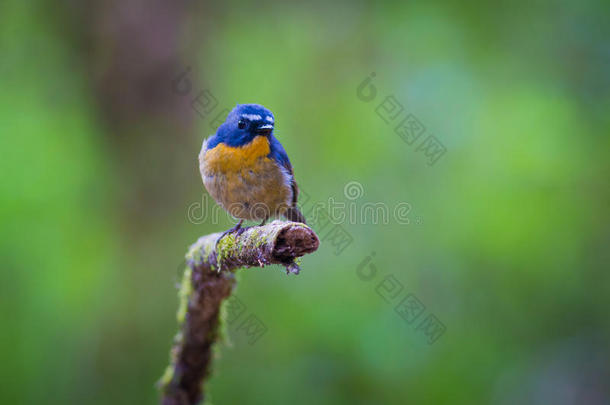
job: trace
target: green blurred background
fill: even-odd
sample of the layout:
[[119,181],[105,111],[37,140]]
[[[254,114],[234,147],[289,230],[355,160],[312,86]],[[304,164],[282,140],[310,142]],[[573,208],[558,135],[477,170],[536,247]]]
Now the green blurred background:
[[[238,103],[259,102],[275,112],[277,133],[291,158],[299,184],[313,201],[355,203],[357,211],[369,203],[410,204],[409,222],[343,221],[342,226],[354,241],[339,253],[328,241],[304,259],[300,276],[286,276],[280,267],[242,271],[236,293],[249,314],[255,314],[268,330],[253,344],[238,326],[229,326],[230,343],[223,343],[207,388],[213,404],[610,404],[609,244],[610,8],[607,2],[419,3],[239,3],[219,5],[187,2],[95,1],[89,3],[9,0],[0,3],[0,220],[1,290],[0,403],[9,404],[147,404],[159,401],[155,385],[168,361],[168,351],[176,328],[177,288],[186,249],[198,236],[226,229],[233,223],[224,215],[220,223],[189,217],[189,208],[215,209],[199,178],[196,158],[203,139],[212,133],[213,115]],[[432,166],[418,146],[405,143],[375,110],[391,94],[412,114],[446,147],[446,153]],[[409,324],[394,309],[408,293],[418,298],[427,311]],[[212,115],[197,114],[190,101],[205,88],[219,101]],[[447,328],[432,345],[417,324],[431,313]],[[357,96],[357,87],[374,71],[375,100],[366,103]],[[381,283],[391,275],[404,289],[387,303]],[[176,93],[171,81],[190,66],[190,92]],[[354,181],[363,195],[350,201],[344,187]],[[358,275],[358,267],[378,270],[370,282]]]

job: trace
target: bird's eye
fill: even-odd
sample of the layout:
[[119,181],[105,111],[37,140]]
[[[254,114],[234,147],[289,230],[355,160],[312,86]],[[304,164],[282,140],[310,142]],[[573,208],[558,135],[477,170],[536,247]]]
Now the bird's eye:
[[238,128],[240,129],[244,129],[246,126],[246,122],[244,120],[240,120],[238,123]]

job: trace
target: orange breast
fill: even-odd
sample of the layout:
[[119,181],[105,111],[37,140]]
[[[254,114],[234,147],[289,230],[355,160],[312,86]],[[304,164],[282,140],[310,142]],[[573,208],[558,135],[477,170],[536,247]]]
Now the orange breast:
[[210,195],[234,217],[257,221],[280,214],[289,206],[292,198],[292,190],[290,184],[290,174],[273,160],[267,157],[270,149],[267,137],[258,136],[251,143],[242,147],[232,147],[222,144],[204,152],[200,156],[200,168],[204,184]]
[[270,153],[270,148],[268,138],[264,136],[257,136],[249,144],[239,147],[232,147],[221,143],[205,153],[204,159],[208,170],[214,172],[223,172],[223,173],[239,171],[246,167],[253,166],[259,158],[266,156]]

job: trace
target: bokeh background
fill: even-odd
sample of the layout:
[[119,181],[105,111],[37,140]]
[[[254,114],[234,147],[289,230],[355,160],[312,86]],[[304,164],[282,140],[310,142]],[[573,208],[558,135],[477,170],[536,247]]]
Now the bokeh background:
[[[339,221],[353,241],[339,251],[328,237],[317,252],[304,258],[300,276],[286,276],[280,267],[240,271],[237,297],[267,329],[253,344],[238,322],[228,326],[229,341],[220,345],[208,389],[213,404],[610,404],[609,148],[610,110],[610,6],[603,1],[421,4],[392,2],[215,4],[178,1],[5,1],[0,3],[0,180],[1,332],[0,402],[4,404],[146,404],[159,401],[154,385],[165,368],[176,327],[177,289],[186,249],[198,236],[228,228],[233,222],[224,215],[216,224],[204,215],[216,206],[201,186],[196,159],[202,140],[213,132],[215,114],[238,103],[259,102],[275,112],[277,135],[290,155],[299,184],[313,202],[351,203],[359,214],[365,204],[409,205],[408,221],[360,219]],[[427,132],[411,146],[394,133],[395,121],[386,123],[376,108],[390,95],[420,121]],[[426,307],[420,318],[408,323],[394,309],[408,293]],[[434,165],[417,145],[430,134],[447,150]],[[432,344],[420,323],[432,314],[445,330]],[[374,71],[375,99],[363,102],[356,89]],[[201,92],[219,103],[209,115],[192,102]],[[175,89],[174,78],[188,70],[188,86]],[[359,194],[344,194],[349,183]]]

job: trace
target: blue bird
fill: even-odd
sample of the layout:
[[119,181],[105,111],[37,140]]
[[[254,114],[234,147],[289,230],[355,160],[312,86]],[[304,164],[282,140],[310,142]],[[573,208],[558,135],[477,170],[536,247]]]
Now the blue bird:
[[305,223],[305,218],[297,207],[298,189],[291,164],[283,147],[273,134],[275,119],[271,111],[258,104],[238,104],[229,114],[226,120],[218,129],[216,134],[204,140],[199,156],[200,170],[203,182],[210,195],[232,216],[240,219],[239,223],[227,232],[239,231],[244,220],[261,221],[261,226],[271,217],[283,216],[292,221]]

